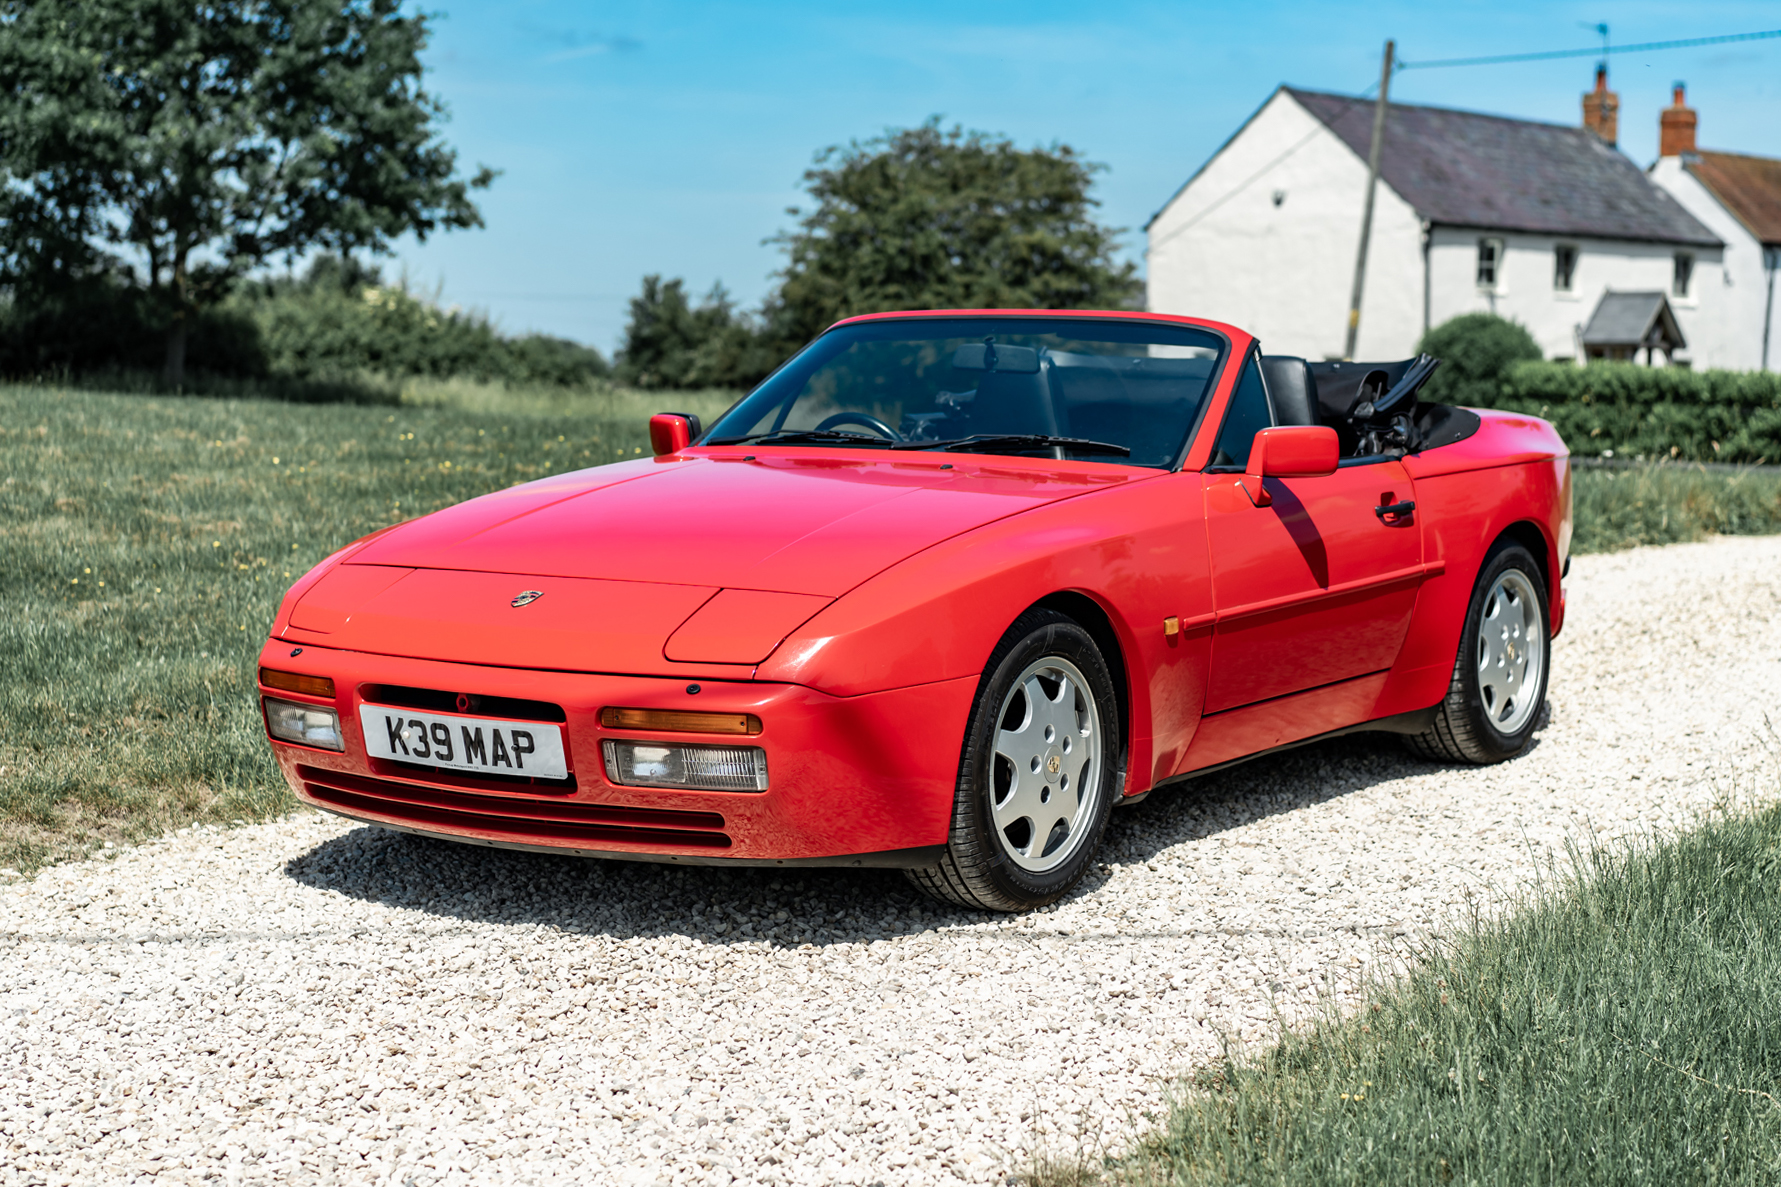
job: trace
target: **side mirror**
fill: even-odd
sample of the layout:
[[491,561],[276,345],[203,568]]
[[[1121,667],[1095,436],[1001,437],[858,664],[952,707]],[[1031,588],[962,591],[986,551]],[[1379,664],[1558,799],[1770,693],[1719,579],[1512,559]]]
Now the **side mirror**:
[[658,457],[675,454],[688,447],[695,438],[700,435],[701,427],[697,417],[683,413],[661,413],[651,417],[649,423],[649,434],[653,454]]
[[1269,505],[1273,501],[1261,482],[1265,477],[1314,477],[1332,474],[1339,466],[1339,439],[1334,429],[1327,426],[1283,426],[1259,430],[1253,441],[1242,486],[1256,507]]

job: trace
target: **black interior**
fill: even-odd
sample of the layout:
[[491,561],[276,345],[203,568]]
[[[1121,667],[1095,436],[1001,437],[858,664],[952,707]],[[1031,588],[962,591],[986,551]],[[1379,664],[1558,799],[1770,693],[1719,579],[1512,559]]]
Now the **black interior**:
[[[1278,425],[1327,425],[1336,429],[1343,458],[1401,455],[1452,444],[1476,433],[1482,421],[1475,413],[1455,406],[1422,402],[1415,395],[1439,362],[1426,356],[1394,362],[1311,362],[1295,356],[1262,356],[1262,368]],[[1375,411],[1375,404],[1388,409],[1384,412]],[[1397,390],[1408,376],[1404,391]]]

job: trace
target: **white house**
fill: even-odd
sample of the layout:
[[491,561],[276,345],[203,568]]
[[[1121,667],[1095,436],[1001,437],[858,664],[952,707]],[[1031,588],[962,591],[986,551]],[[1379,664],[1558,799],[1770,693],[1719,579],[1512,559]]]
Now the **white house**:
[[[1356,358],[1408,357],[1426,328],[1468,311],[1492,311],[1525,324],[1548,358],[1667,353],[1696,367],[1750,366],[1739,332],[1718,330],[1736,285],[1725,284],[1725,240],[1613,147],[1615,102],[1603,75],[1585,103],[1597,131],[1403,103],[1388,109]],[[1375,105],[1372,100],[1282,87],[1193,175],[1148,224],[1148,307],[1223,319],[1257,333],[1268,352],[1337,359],[1343,350]],[[1638,293],[1663,306],[1682,343],[1584,343],[1584,333],[1608,293]]]
[[1684,104],[1684,88],[1679,82],[1674,89],[1673,105],[1660,116],[1660,155],[1649,171],[1651,178],[1724,242],[1722,282],[1728,289],[1722,323],[1703,327],[1701,343],[1726,366],[1742,369],[1781,367],[1781,310],[1776,307],[1776,272],[1781,269],[1781,159],[1697,149],[1696,142],[1697,114]]

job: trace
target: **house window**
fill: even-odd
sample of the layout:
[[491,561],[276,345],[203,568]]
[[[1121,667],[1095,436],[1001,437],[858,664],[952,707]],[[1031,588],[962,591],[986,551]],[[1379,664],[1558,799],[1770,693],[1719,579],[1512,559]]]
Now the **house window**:
[[1477,284],[1480,289],[1495,290],[1498,286],[1504,248],[1503,239],[1486,237],[1478,240],[1477,275]]
[[1695,260],[1691,253],[1679,252],[1674,255],[1672,294],[1677,297],[1689,297],[1690,287]]
[[1579,249],[1574,245],[1560,244],[1555,247],[1554,268],[1554,287],[1556,291],[1567,292],[1572,291]]

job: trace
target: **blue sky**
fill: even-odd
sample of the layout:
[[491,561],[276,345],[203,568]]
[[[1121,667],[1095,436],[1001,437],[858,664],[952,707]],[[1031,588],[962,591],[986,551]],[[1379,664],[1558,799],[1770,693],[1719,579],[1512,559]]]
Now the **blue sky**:
[[[446,131],[467,170],[484,162],[505,172],[480,198],[487,228],[404,243],[387,269],[448,302],[487,311],[505,331],[542,330],[613,350],[625,324],[625,304],[646,272],[682,277],[698,293],[720,280],[745,304],[767,292],[781,253],[763,240],[791,225],[801,177],[818,149],[929,118],[1006,135],[1025,146],[1063,142],[1107,167],[1096,185],[1104,222],[1123,228],[1127,254],[1141,263],[1142,224],[1280,83],[1357,93],[1377,79],[1382,42],[1392,36],[1406,61],[1592,46],[1588,25],[1604,20],[1622,44],[1781,28],[1781,2],[1449,3],[1076,3],[912,0],[880,7],[757,0],[753,3],[456,2],[441,10],[427,58],[429,88],[452,108]],[[1655,156],[1657,121],[1673,80],[1686,80],[1703,147],[1781,156],[1781,39],[1613,57],[1610,78],[1622,97],[1621,148],[1642,165]],[[1593,83],[1593,59],[1578,58],[1517,65],[1401,71],[1392,98],[1560,122],[1578,121],[1580,94]]]

